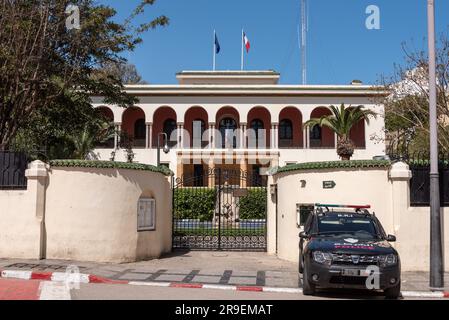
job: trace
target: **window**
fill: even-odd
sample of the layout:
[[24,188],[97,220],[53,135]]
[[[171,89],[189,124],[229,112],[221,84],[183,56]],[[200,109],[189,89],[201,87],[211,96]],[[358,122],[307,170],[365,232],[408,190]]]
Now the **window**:
[[195,164],[194,167],[194,186],[199,186],[197,187],[204,186],[204,180],[203,178],[204,176],[203,171],[204,173],[203,165],[201,164]]
[[322,128],[318,125],[316,125],[310,129],[310,147],[321,147],[322,145]]
[[293,147],[293,128],[292,121],[288,119],[284,119],[280,121],[279,128],[279,146],[280,148],[284,148]]
[[202,141],[205,130],[205,121],[201,119],[197,119],[193,121],[192,126],[192,147],[197,148],[200,146],[203,147],[207,145],[207,141]]
[[163,127],[163,132],[167,134],[167,138],[168,140],[167,142],[170,147],[172,147],[177,144],[177,139],[175,136],[173,141],[171,138],[173,138],[171,136],[174,130],[175,131],[177,128],[177,124],[175,120],[171,119],[168,119],[164,122]]
[[137,119],[134,125],[134,139],[146,139],[146,129],[145,120],[143,119]]
[[236,138],[234,134],[235,130],[237,129],[237,125],[235,120],[233,119],[228,117],[221,120],[219,126],[219,130],[221,134],[222,140],[222,148],[226,148],[226,147],[230,146],[231,142],[230,140],[232,139],[232,142],[233,148],[236,148]]
[[[251,146],[255,145],[259,147],[265,147],[265,143],[263,140],[264,135],[262,130],[264,129],[264,125],[262,121],[260,119],[256,119],[251,122],[250,127],[253,131],[254,133],[253,137],[255,138],[255,143],[250,143]],[[262,141],[258,140],[261,139],[262,139]]]
[[292,121],[288,119],[284,119],[280,121],[279,128],[279,139],[284,140],[289,139],[293,139],[293,128]]
[[137,231],[151,231],[155,230],[155,220],[156,216],[155,205],[155,199],[147,198],[140,198],[138,202],[137,225]]

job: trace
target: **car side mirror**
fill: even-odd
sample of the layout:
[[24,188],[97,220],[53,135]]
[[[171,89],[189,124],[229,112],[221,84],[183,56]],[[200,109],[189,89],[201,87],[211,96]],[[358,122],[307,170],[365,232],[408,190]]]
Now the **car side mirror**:
[[309,237],[309,235],[305,232],[303,231],[299,233],[299,238],[304,239],[308,239]]
[[391,242],[395,242],[396,240],[396,236],[392,235],[388,235],[387,234],[386,241]]

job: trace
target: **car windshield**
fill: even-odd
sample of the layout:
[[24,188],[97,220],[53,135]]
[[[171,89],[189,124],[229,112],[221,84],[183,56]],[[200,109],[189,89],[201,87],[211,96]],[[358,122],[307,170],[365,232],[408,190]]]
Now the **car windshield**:
[[331,215],[318,216],[318,235],[323,236],[334,236],[338,237],[355,236],[360,238],[373,239],[379,238],[375,223],[371,218],[357,215],[343,214],[335,214]]

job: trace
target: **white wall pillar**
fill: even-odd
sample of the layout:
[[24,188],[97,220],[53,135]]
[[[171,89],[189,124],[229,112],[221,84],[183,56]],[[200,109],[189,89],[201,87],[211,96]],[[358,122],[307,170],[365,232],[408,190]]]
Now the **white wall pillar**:
[[241,123],[240,126],[240,141],[239,145],[240,149],[245,149],[246,147],[246,134],[247,124],[245,123]]
[[278,131],[279,125],[278,123],[274,123],[274,129],[272,124],[272,128],[274,136],[274,143],[270,145],[272,149],[278,149],[279,133]]
[[183,142],[184,144],[184,123],[178,123],[177,128],[178,128],[177,135],[177,141],[178,149],[182,149],[184,147]]
[[210,137],[209,146],[210,149],[214,149],[216,145],[215,136],[215,123],[209,123],[209,128],[210,132],[209,137]]
[[275,142],[275,132],[274,128],[275,124],[273,123],[271,124],[270,137],[270,147],[273,148],[274,148]]
[[121,123],[114,123],[115,130],[114,139],[114,149],[118,149],[120,144],[120,139],[121,127]]
[[389,172],[389,177],[392,183],[392,220],[391,222],[393,230],[389,230],[395,234],[399,231],[401,222],[400,220],[402,212],[407,209],[410,205],[409,182],[412,176],[412,174],[407,164],[403,162],[398,162],[393,164]]
[[46,242],[45,219],[45,213],[46,185],[48,174],[47,166],[44,162],[37,160],[29,164],[28,168],[25,172],[25,176],[27,177],[27,192],[32,195],[31,201],[34,204],[30,207],[36,209],[32,213],[35,217],[40,228],[39,237],[38,250],[36,258],[43,259],[46,257]]
[[303,124],[302,122],[303,134],[303,148],[306,149],[310,148],[309,133],[309,128],[305,128],[304,124],[311,119],[311,111],[302,114],[303,118],[302,117]]
[[151,122],[147,122],[146,125],[146,148],[152,148],[152,124]]

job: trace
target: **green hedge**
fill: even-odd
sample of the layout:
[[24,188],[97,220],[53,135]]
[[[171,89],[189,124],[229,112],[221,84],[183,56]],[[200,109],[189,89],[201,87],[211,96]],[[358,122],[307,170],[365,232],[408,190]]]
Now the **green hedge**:
[[248,195],[244,197],[240,198],[239,206],[240,210],[240,219],[266,219],[266,211],[267,193],[266,188],[258,188],[248,188]]
[[302,170],[331,169],[346,168],[385,168],[390,167],[391,163],[389,160],[350,160],[348,161],[338,161],[316,162],[303,163],[297,164],[293,164],[278,168],[277,173],[287,172],[291,171]]
[[174,189],[174,216],[178,219],[198,219],[201,221],[212,221],[215,207],[215,200],[216,196],[214,188],[202,188],[199,190],[195,188],[185,188]]
[[167,176],[173,175],[173,172],[171,170],[164,166],[157,167],[155,166],[145,164],[108,161],[86,160],[52,160],[48,163],[53,167],[74,167],[97,168],[112,168],[121,169],[142,170],[162,173]]

